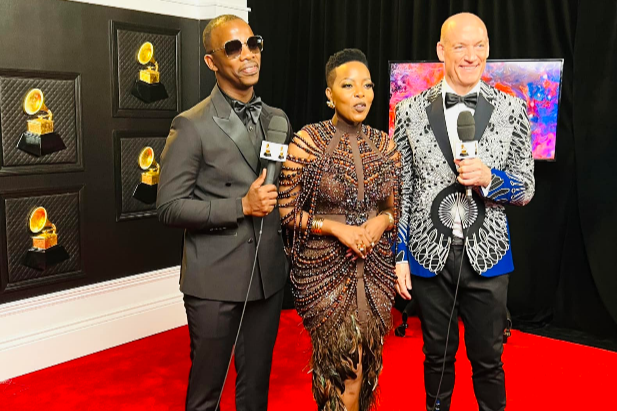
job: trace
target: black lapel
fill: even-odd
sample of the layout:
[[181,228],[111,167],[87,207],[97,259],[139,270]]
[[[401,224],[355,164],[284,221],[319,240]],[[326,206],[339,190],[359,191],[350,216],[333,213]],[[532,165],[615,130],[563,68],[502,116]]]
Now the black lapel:
[[225,98],[220,91],[217,84],[212,93],[212,101],[219,116],[213,116],[213,119],[225,134],[229,136],[236,145],[247,163],[255,171],[260,163],[254,147],[251,141],[246,127],[235,113]]
[[474,116],[475,124],[475,132],[474,139],[478,141],[480,140],[488,124],[494,109],[493,105],[489,103],[487,99],[480,92],[478,102],[476,107]]
[[443,103],[443,98],[440,93],[435,100],[426,108],[430,125],[440,148],[447,162],[455,174],[458,174],[454,163],[454,159],[446,125]]

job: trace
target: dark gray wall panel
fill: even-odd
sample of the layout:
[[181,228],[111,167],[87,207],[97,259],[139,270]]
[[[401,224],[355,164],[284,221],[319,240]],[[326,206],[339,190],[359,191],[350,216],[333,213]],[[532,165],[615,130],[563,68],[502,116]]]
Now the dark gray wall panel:
[[[35,72],[8,70],[0,70],[0,130],[2,137],[2,153],[0,174],[9,174],[63,171],[75,171],[82,169],[81,146],[81,125],[80,79],[78,74]],[[27,130],[27,121],[30,117],[23,110],[23,100],[27,92],[33,88],[39,88],[44,93],[45,104],[53,114],[54,132],[59,134],[66,147],[65,149],[40,157],[36,157],[17,148],[17,144],[23,132]]]
[[[181,82],[179,74],[181,70],[181,56],[180,31],[141,25],[130,24],[112,21],[110,29],[111,53],[112,64],[113,108],[114,115],[120,117],[173,117],[181,111],[179,87]],[[131,93],[132,86],[138,78],[140,70],[146,68],[137,61],[136,56],[141,45],[146,41],[152,42],[154,50],[154,58],[159,65],[160,79],[160,84],[164,85],[168,95],[167,99],[146,103],[140,100]]]
[[139,168],[137,160],[139,153],[145,146],[149,146],[153,148],[156,162],[160,164],[160,156],[165,145],[166,139],[166,135],[155,136],[151,134],[126,131],[118,131],[114,133],[114,154],[116,167],[114,171],[116,182],[116,209],[117,221],[122,220],[152,216],[156,215],[155,204],[146,204],[134,198],[133,195],[135,188],[141,181],[141,175],[143,171]]
[[[1,268],[2,281],[7,291],[34,287],[78,277],[82,274],[81,267],[81,236],[80,219],[81,209],[80,195],[82,187],[55,191],[42,190],[24,191],[0,194],[2,198],[3,215],[2,230],[3,242],[6,246]],[[32,235],[29,230],[27,223],[30,211],[35,207],[43,206],[47,211],[49,220],[57,226],[58,245],[64,246],[70,258],[41,271],[23,265],[23,260],[27,252],[32,246]]]

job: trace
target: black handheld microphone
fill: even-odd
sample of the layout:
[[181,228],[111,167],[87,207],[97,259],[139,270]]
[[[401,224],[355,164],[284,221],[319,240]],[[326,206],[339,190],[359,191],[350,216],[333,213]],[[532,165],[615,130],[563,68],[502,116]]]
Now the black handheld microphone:
[[[460,142],[461,142],[458,146],[455,154],[457,159],[473,158],[478,156],[478,142],[474,140],[475,132],[475,120],[470,111],[462,111],[457,118],[457,131]],[[472,196],[472,186],[466,186],[466,194],[469,200]]]
[[287,145],[283,144],[286,142],[288,131],[288,124],[286,118],[279,116],[274,116],[270,121],[267,133],[267,138],[262,143],[260,154],[260,158],[268,160],[266,179],[264,184],[274,184],[276,176],[276,167],[277,163],[286,161],[287,155]]

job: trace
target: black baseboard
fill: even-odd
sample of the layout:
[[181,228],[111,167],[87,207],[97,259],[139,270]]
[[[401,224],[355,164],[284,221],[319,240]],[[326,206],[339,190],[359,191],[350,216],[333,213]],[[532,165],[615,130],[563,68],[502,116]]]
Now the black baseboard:
[[617,352],[617,339],[613,338],[605,338],[596,336],[582,331],[563,328],[551,325],[540,325],[518,324],[515,322],[513,328],[527,333],[541,336],[570,342],[593,347],[607,350]]

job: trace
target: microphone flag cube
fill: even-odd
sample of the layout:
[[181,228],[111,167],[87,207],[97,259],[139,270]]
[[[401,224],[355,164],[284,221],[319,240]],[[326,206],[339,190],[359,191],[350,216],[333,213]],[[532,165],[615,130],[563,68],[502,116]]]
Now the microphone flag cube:
[[470,141],[459,141],[455,145],[454,155],[456,159],[461,160],[469,158],[474,158],[478,156],[478,141],[474,140]]
[[286,161],[288,152],[288,145],[275,143],[270,141],[264,140],[261,145],[260,154],[260,158],[276,162],[282,162]]

